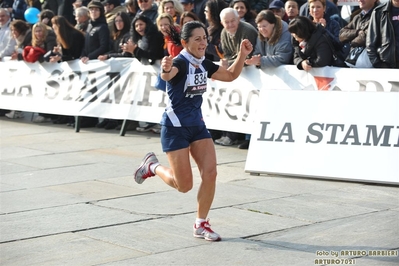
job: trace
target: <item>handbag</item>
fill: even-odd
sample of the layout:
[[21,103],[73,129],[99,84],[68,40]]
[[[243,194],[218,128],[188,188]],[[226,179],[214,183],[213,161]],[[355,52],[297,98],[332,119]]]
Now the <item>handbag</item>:
[[154,86],[156,89],[161,90],[165,92],[166,92],[166,81],[165,81],[161,78],[160,74],[160,72],[157,76],[156,82],[155,82]]
[[345,61],[345,62],[349,67],[356,68],[371,68],[373,67],[371,62],[368,56],[366,47],[356,47],[352,48],[348,56]]
[[355,67],[357,61],[362,52],[365,51],[365,47],[353,47],[350,51],[347,57],[346,56],[345,63],[350,67]]
[[344,47],[346,46],[343,46],[337,51],[333,44],[331,39],[328,35],[324,34],[323,36],[326,38],[328,45],[329,45],[332,52],[332,57],[333,61],[332,62],[332,66],[339,67],[347,67],[347,65],[345,63],[345,59],[344,52],[345,54]]

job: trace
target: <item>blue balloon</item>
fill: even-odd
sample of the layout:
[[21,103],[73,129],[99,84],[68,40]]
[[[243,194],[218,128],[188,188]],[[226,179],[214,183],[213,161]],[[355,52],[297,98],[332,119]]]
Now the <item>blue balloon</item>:
[[26,10],[24,13],[25,20],[31,24],[34,24],[38,22],[39,18],[38,16],[40,12],[37,8],[33,7],[31,7],[27,9]]

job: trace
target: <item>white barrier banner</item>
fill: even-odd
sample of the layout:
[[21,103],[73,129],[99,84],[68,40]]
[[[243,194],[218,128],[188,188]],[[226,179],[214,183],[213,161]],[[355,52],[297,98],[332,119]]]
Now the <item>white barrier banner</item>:
[[[364,75],[355,72],[351,79],[347,73],[335,73],[343,82],[330,82],[330,89],[338,90],[339,86],[346,91],[322,91],[262,90],[260,94],[260,103],[257,118],[252,135],[245,168],[246,172],[272,173],[322,178],[327,178],[395,184],[399,185],[399,110],[398,75],[388,70],[389,75],[381,70],[365,71]],[[324,86],[322,81],[318,87]]]
[[[252,66],[244,68],[239,78],[229,83],[209,80],[207,92],[203,96],[203,114],[208,128],[252,134],[246,167],[246,171],[264,173],[274,173],[360,180],[372,180],[378,182],[399,183],[399,70],[387,69],[343,69],[329,67],[314,69],[309,72],[298,70],[293,64],[275,68],[260,70]],[[168,101],[165,93],[153,88],[160,65],[143,65],[135,59],[117,58],[102,62],[95,60],[83,65],[79,60],[57,64],[32,64],[14,61],[0,62],[1,83],[0,88],[0,108],[5,109],[79,116],[87,116],[155,122],[159,122]]]

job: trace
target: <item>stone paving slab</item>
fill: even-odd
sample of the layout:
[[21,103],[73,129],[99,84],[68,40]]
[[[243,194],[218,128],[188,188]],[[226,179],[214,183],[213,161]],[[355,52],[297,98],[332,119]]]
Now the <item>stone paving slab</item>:
[[122,260],[118,262],[100,264],[104,266],[115,265],[119,266],[130,265],[177,265],[181,266],[188,265],[218,265],[238,265],[242,266],[253,265],[262,265],[285,266],[289,265],[304,266],[313,265],[314,255],[306,252],[268,245],[260,242],[255,242],[243,239],[233,239],[215,243],[175,250],[167,253],[159,253],[147,256],[139,257],[132,259]]
[[1,252],[0,265],[35,265],[39,266],[50,265],[94,265],[123,260],[145,255],[142,252],[102,241],[100,241],[77,234],[69,233],[30,239],[23,241],[12,242],[1,245]]
[[325,251],[358,250],[363,251],[376,250],[399,249],[399,243],[397,238],[391,236],[398,236],[399,232],[399,228],[398,213],[391,211],[376,212],[338,219],[310,225],[305,227],[289,229],[253,237],[252,240],[260,241],[268,244],[282,246],[287,248],[306,251],[316,253],[316,251]]
[[376,211],[376,209],[361,207],[354,205],[349,204],[351,203],[344,204],[331,202],[325,197],[321,197],[317,195],[298,195],[289,197],[269,200],[260,202],[241,205],[240,207],[252,209],[257,211],[285,217],[293,218],[314,223],[351,216],[355,216],[361,214],[370,213]]
[[148,216],[133,214],[128,212],[106,208],[89,204],[77,204],[22,212],[6,215],[2,215],[1,220],[0,229],[1,233],[0,238],[0,242],[12,241],[22,239],[27,239],[35,237],[40,237],[68,232],[113,225],[148,219]]
[[[36,167],[34,167],[24,166],[17,163],[19,162],[13,163],[5,161],[1,161],[0,164],[1,173],[2,175],[9,174],[25,172],[32,171],[36,170]],[[1,176],[0,179],[1,181]]]
[[1,210],[5,213],[13,213],[41,209],[85,202],[81,197],[57,191],[53,191],[48,188],[38,188],[34,189],[29,189],[17,190],[6,192],[0,194]]
[[131,172],[131,168],[127,166],[102,163],[92,163],[92,164],[69,166],[71,167],[65,167],[48,169],[31,171],[20,173],[6,174],[1,176],[1,182],[8,185],[21,186],[24,188],[34,188],[48,186],[71,183],[99,179],[104,178],[104,179],[121,176],[126,174],[126,172]]

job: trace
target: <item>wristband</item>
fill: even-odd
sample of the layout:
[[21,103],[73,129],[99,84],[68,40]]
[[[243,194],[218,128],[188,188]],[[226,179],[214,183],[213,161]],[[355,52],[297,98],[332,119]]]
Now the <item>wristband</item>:
[[169,71],[165,71],[162,67],[162,73],[170,73],[172,69],[172,67]]

